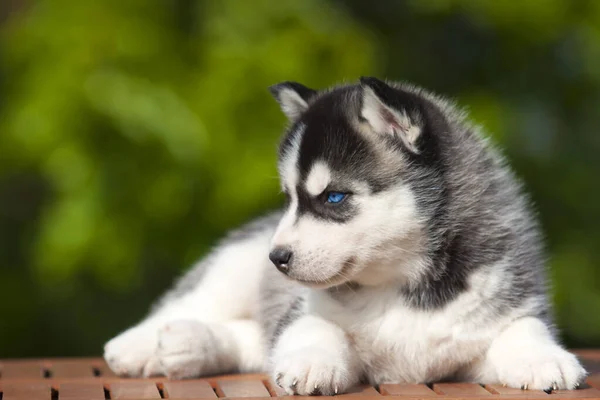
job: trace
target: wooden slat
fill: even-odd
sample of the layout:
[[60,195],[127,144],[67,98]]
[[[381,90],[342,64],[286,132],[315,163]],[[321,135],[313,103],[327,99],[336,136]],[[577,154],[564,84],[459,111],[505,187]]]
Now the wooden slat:
[[96,370],[99,374],[98,376],[103,377],[115,377],[117,376],[108,366],[104,360],[100,359],[95,362],[91,363],[92,371]]
[[59,388],[59,400],[104,400],[105,398],[103,385],[100,383],[62,383]]
[[93,368],[90,364],[86,362],[76,361],[67,361],[60,361],[54,362],[50,365],[50,369],[52,378],[90,378],[94,377]]
[[[314,400],[314,397],[304,396],[293,396],[295,397],[290,396],[284,400]],[[273,400],[273,398],[269,397],[252,397],[253,400]],[[226,399],[229,400],[244,400],[248,398],[242,397],[230,397]],[[203,399],[176,399],[179,400],[205,400]],[[367,400],[372,400],[370,399],[364,399]],[[279,400],[283,400],[285,399],[281,399]]]
[[549,396],[549,400],[557,398],[566,399],[574,399],[578,398],[580,399],[584,398],[591,399],[600,399],[600,390],[593,388],[585,388],[587,389],[571,390],[563,390],[553,391]]
[[205,381],[166,381],[162,384],[165,397],[166,398],[218,398],[217,397],[212,387]]
[[[376,397],[381,395],[374,387],[367,385],[362,385],[350,389],[346,392],[337,396],[363,396]],[[265,385],[272,397],[282,397],[289,396],[286,391],[271,380],[265,380]]]
[[597,389],[600,389],[600,374],[596,374],[589,377],[588,376],[587,382],[589,385]]
[[272,397],[279,397],[288,396],[287,392],[282,388],[276,384],[273,380],[269,379],[267,379],[263,381],[263,382]]
[[600,361],[600,350],[594,349],[578,349],[576,350],[572,350],[573,353],[582,358]]
[[269,393],[262,381],[258,380],[229,380],[227,381],[218,381],[218,385],[220,389],[225,397],[270,397]]
[[[160,399],[160,393],[156,386],[160,387],[165,398],[172,399],[216,399],[215,388],[220,397],[227,396],[229,400],[248,398],[259,400],[285,396],[290,400],[295,399],[302,400],[302,396],[290,397],[263,374],[218,376],[200,380],[178,381],[169,381],[163,377],[148,379],[120,379],[111,372],[101,358],[82,358],[78,359],[8,360],[0,360],[0,396],[1,400],[51,400],[52,394],[51,386],[55,388],[54,399],[63,400],[104,400],[104,384],[108,387],[112,399]],[[471,399],[524,400],[525,398],[542,400],[577,399],[600,399],[600,363],[587,363],[591,375],[588,379],[589,387],[574,391],[556,391],[549,395],[541,391],[511,389],[496,385],[490,385],[483,388],[478,385],[456,383],[450,384],[446,383],[434,385],[436,392],[424,385],[411,385],[381,384],[378,392],[375,388],[368,386],[359,387],[337,397],[353,397],[360,396],[360,400],[380,400],[384,395],[413,400],[438,398],[446,400]],[[588,360],[600,353],[595,351],[589,351],[582,357]],[[43,377],[44,368],[51,372],[50,379]],[[92,368],[97,368],[100,373],[95,376]]]
[[212,377],[206,379],[214,386],[219,382],[223,381],[232,380],[242,380],[246,381],[257,380],[261,381],[269,379],[267,375],[263,373],[244,373],[242,374],[229,374]]
[[548,396],[544,391],[536,390],[523,390],[509,387],[505,387],[501,385],[486,385],[485,388],[493,394],[497,394],[514,398],[519,397],[544,397]]
[[155,383],[151,382],[139,382],[118,381],[110,384],[110,389],[111,399],[160,399],[161,397]]
[[481,397],[492,396],[492,394],[479,385],[475,384],[467,383],[441,383],[439,384],[434,384],[433,389],[435,393],[451,396],[463,397],[472,396]]
[[21,383],[9,383],[3,385],[3,400],[51,400],[51,388],[48,383],[40,382],[30,383],[25,382]]
[[362,385],[360,386],[354,387],[350,389],[343,394],[345,396],[381,396],[379,392],[373,387],[368,385]]
[[433,397],[439,395],[424,384],[383,384],[378,387],[382,395],[387,395],[395,396],[428,397]]
[[43,367],[41,361],[32,361],[29,360],[25,361],[7,361],[3,362],[2,371],[2,379],[23,378],[43,378]]

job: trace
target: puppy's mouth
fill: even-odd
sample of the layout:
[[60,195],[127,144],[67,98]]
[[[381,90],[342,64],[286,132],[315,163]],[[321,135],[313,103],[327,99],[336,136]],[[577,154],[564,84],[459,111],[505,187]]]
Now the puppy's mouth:
[[355,272],[356,262],[354,257],[350,257],[344,262],[342,266],[335,274],[328,278],[322,279],[312,280],[308,280],[291,276],[289,278],[302,284],[305,286],[313,288],[324,289],[334,287],[345,283],[350,281]]

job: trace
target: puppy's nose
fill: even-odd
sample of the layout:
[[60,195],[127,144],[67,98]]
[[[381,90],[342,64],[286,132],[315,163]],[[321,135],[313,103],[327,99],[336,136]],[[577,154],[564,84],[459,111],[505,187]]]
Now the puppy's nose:
[[280,247],[270,251],[269,258],[279,271],[285,274],[287,274],[289,270],[289,263],[292,257],[292,252],[287,248]]

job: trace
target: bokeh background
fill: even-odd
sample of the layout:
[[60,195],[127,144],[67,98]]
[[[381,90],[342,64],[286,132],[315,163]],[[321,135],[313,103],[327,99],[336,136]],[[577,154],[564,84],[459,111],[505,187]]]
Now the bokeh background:
[[368,75],[413,82],[457,99],[503,148],[536,203],[548,241],[549,263],[557,320],[569,347],[600,346],[600,1],[552,0],[376,0],[251,0],[47,0],[1,0],[0,15],[0,357],[99,355],[106,340],[143,316],[154,299],[227,230],[282,203],[276,178],[275,149],[285,119],[265,88],[282,80],[296,80],[315,88]]

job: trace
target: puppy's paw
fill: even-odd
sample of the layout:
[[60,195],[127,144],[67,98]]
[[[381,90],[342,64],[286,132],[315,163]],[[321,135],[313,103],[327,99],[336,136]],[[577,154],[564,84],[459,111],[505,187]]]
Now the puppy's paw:
[[133,327],[117,336],[104,345],[104,357],[111,370],[116,374],[121,376],[138,377],[145,375],[156,375],[161,373],[160,367],[157,363],[152,361],[156,349],[157,341],[157,328],[149,324]]
[[306,348],[277,357],[274,361],[274,379],[276,383],[290,394],[307,395],[332,395],[345,392],[351,386],[357,383],[357,377],[348,361],[336,353],[324,351],[320,348]]
[[547,392],[560,389],[575,389],[583,382],[587,374],[575,356],[553,343],[532,345],[525,347],[520,346],[516,349],[506,349],[505,354],[497,354],[493,360],[500,382],[514,388],[543,390]]
[[219,354],[219,342],[211,327],[204,323],[191,320],[181,320],[168,323],[158,331],[158,344],[156,356],[164,374],[172,379],[181,379],[192,378],[219,372],[220,365]]

